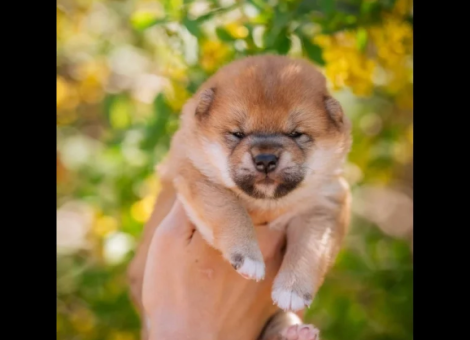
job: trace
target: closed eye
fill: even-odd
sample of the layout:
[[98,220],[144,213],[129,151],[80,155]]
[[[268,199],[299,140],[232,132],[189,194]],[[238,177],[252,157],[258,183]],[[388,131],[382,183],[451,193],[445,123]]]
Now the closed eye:
[[232,132],[231,134],[237,138],[239,139],[243,139],[245,136],[246,135],[241,132]]
[[289,132],[288,136],[295,139],[300,138],[303,134],[297,131],[294,131],[290,133]]

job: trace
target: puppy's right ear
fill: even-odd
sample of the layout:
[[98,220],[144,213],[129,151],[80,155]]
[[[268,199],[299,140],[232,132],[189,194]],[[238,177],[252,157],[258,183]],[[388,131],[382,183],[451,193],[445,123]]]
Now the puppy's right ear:
[[324,99],[325,109],[326,107],[327,112],[332,119],[336,124],[342,124],[343,122],[344,115],[343,110],[340,103],[337,100],[330,96],[326,96]]
[[195,114],[196,116],[201,118],[209,114],[209,112],[215,96],[215,88],[209,88],[204,90],[199,94],[198,103]]

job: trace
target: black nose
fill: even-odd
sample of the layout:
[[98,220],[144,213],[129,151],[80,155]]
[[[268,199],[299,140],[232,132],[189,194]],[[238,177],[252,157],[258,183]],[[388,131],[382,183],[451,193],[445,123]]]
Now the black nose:
[[278,159],[279,158],[272,154],[260,154],[254,157],[254,161],[256,168],[258,171],[268,173],[273,171],[276,167]]

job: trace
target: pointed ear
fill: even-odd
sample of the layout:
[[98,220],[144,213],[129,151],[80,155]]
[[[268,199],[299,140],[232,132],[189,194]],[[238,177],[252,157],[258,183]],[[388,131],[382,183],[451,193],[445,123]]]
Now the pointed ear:
[[199,94],[198,99],[198,104],[196,110],[195,115],[201,117],[208,115],[215,96],[215,88],[209,88],[204,90]]
[[343,109],[338,101],[329,95],[324,98],[324,104],[327,112],[331,118],[335,123],[339,125],[343,123],[344,117]]

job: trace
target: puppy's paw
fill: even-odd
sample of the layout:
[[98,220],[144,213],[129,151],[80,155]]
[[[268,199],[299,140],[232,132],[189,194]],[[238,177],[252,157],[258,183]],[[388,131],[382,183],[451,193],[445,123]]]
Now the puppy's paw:
[[319,330],[315,328],[311,325],[292,325],[285,329],[281,333],[281,339],[284,340],[319,340]]
[[296,273],[295,271],[287,270],[281,270],[276,277],[274,281],[271,295],[274,303],[284,311],[299,311],[309,306],[312,302],[314,294],[312,280],[311,281],[307,275],[299,275],[302,273]]
[[298,311],[303,309],[309,306],[312,302],[312,294],[307,293],[300,294],[293,290],[289,288],[286,289],[282,288],[275,288],[272,292],[272,298],[275,304],[279,307],[285,311]]
[[264,279],[265,273],[265,265],[262,259],[254,259],[250,257],[242,255],[241,253],[237,253],[231,256],[230,261],[235,270],[242,276],[247,279],[252,279],[256,281],[260,281],[260,280]]

